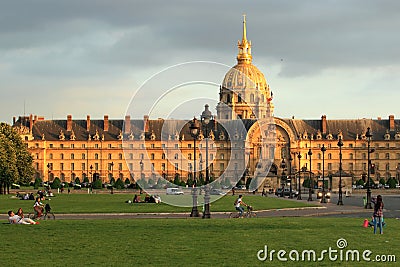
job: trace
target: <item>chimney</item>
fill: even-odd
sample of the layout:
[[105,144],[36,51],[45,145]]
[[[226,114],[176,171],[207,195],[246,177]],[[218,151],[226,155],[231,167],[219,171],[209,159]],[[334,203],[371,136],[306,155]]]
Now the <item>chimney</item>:
[[65,130],[69,131],[72,131],[72,115],[67,115],[67,129]]
[[389,129],[390,131],[394,131],[395,129],[394,115],[389,115]]
[[124,128],[124,132],[125,134],[129,134],[131,129],[131,126],[130,115],[126,115],[125,117]]
[[90,115],[87,115],[87,118],[86,129],[88,133],[90,130]]
[[326,134],[327,130],[327,128],[326,115],[322,115],[321,120],[321,130],[322,134]]
[[104,115],[104,122],[103,120],[104,128],[103,126],[104,131],[108,131],[109,129],[109,122],[108,115]]
[[32,114],[30,114],[29,119],[29,125],[30,133],[32,133],[33,125],[33,118]]
[[149,132],[149,117],[148,115],[144,115],[144,129],[143,129],[145,133]]

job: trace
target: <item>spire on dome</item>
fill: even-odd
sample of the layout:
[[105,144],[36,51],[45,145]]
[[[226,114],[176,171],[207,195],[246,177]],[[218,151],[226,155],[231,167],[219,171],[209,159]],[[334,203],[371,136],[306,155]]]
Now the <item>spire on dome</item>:
[[243,29],[242,40],[242,44],[245,42],[247,42],[246,25],[246,14],[243,14]]
[[247,64],[251,63],[252,59],[251,52],[251,41],[250,43],[247,39],[246,19],[246,15],[244,13],[243,17],[243,21],[242,40],[240,41],[238,41],[238,47],[239,51],[237,57],[238,63],[247,63]]

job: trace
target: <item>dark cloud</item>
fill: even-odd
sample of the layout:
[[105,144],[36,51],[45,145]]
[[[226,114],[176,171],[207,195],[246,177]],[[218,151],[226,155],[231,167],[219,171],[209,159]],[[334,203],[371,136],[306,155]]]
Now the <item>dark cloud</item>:
[[[143,82],[147,77],[139,76],[152,70],[158,71],[167,66],[191,60],[211,60],[231,65],[236,64],[237,40],[241,38],[242,14],[247,13],[248,37],[252,41],[254,62],[266,75],[270,83],[271,69],[279,69],[275,79],[289,80],[316,77],[328,71],[350,69],[381,69],[389,67],[398,68],[400,58],[397,50],[399,39],[397,32],[400,27],[399,11],[400,1],[379,1],[367,0],[331,1],[308,0],[300,1],[203,1],[199,2],[185,1],[130,1],[126,0],[56,1],[48,0],[26,1],[5,1],[0,10],[0,78],[2,82],[0,89],[1,99],[5,99],[12,95],[9,88],[26,89],[25,95],[33,100],[40,99],[29,88],[34,88],[44,93],[83,85],[90,90],[96,91],[95,85],[99,83],[117,83],[129,76],[141,77]],[[375,80],[355,90],[370,90],[377,84]],[[6,109],[3,119],[20,110]],[[390,90],[393,86],[384,80],[377,79]],[[319,91],[316,84],[313,92]],[[280,89],[284,95],[286,89]],[[59,113],[69,113],[64,110]]]

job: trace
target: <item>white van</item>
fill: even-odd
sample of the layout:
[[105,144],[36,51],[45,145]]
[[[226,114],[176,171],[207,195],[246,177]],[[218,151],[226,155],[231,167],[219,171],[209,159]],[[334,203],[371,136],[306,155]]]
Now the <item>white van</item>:
[[182,195],[184,194],[183,191],[178,188],[167,188],[166,190],[166,194],[169,195]]

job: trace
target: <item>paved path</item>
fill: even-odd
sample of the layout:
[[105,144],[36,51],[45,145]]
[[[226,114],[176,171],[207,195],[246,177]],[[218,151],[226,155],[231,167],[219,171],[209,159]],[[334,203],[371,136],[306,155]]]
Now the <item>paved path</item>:
[[[300,217],[323,216],[335,216],[346,215],[354,217],[363,217],[363,213],[371,214],[371,211],[357,206],[341,206],[331,203],[322,204],[316,201],[311,202],[319,206],[315,207],[298,208],[278,209],[257,211],[257,217]],[[156,218],[190,218],[190,212],[185,213],[106,213],[98,214],[94,213],[88,214],[56,214],[57,219],[112,219],[119,218],[124,219],[128,218],[133,219]],[[211,212],[211,218],[228,218],[231,212]],[[298,201],[297,199],[292,201]],[[306,202],[306,200],[300,200]]]

